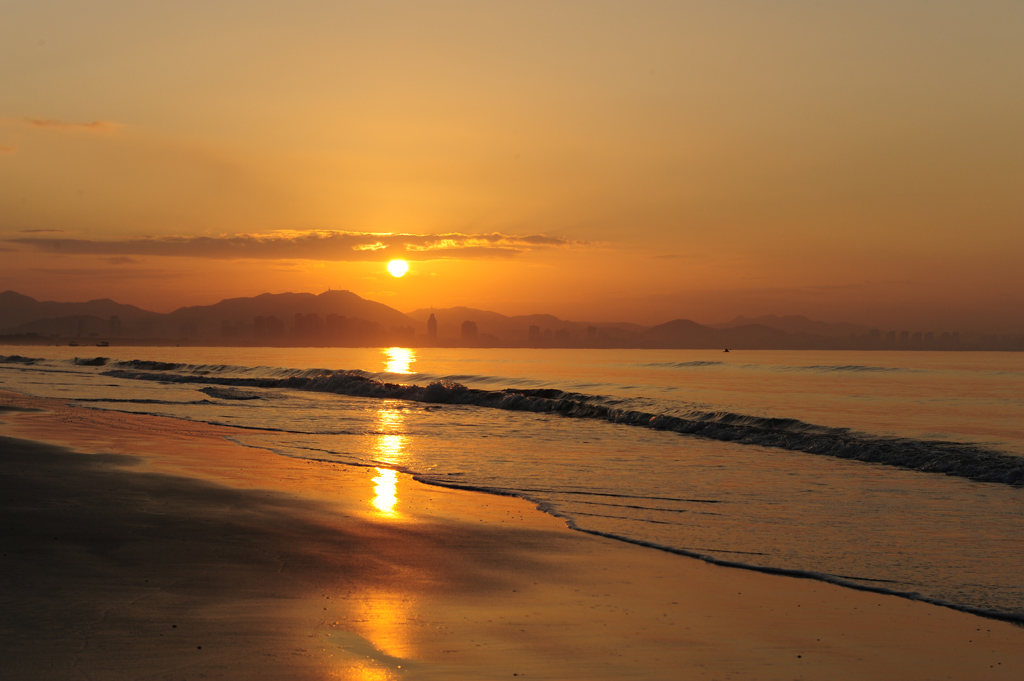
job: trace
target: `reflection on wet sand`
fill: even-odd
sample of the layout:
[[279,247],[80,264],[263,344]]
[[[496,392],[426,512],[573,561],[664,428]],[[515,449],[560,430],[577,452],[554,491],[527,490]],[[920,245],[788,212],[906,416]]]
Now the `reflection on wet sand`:
[[[375,462],[387,465],[402,466],[406,460],[405,449],[409,438],[400,432],[405,420],[399,403],[385,402],[377,411],[378,434],[373,444]],[[398,475],[393,469],[377,468],[377,475],[373,480],[375,487],[375,495],[371,502],[377,515],[387,518],[393,518],[399,515],[396,508],[398,503]],[[401,350],[394,348],[390,350]]]
[[358,600],[359,608],[353,615],[354,621],[359,624],[358,633],[373,644],[375,649],[389,658],[402,659],[410,657],[412,653],[408,626],[414,603],[406,594],[401,595],[391,591],[382,590],[362,594]]
[[415,642],[410,636],[412,622],[420,620],[416,601],[407,594],[384,589],[371,589],[348,601],[355,607],[350,612],[343,628],[336,628],[327,634],[330,643],[344,653],[336,657],[332,677],[340,679],[352,679],[362,681],[387,681],[404,678],[410,670],[409,661],[416,658]]
[[372,661],[367,663],[360,663],[357,667],[339,670],[337,678],[341,679],[363,681],[392,681],[399,678],[400,669],[397,673],[390,669],[377,666]]
[[[363,657],[352,666],[337,670],[339,678],[356,679],[363,681],[388,681],[404,677],[403,663],[406,659],[414,656],[408,636],[408,623],[415,606],[407,595],[387,590],[376,590],[351,600],[357,607],[352,614],[353,631],[373,648],[359,651],[360,645],[345,647]],[[375,461],[383,465],[399,467],[405,464],[409,437],[402,432],[405,422],[402,402],[389,401],[382,404],[376,411],[377,431],[372,444]],[[374,495],[371,501],[373,514],[380,519],[399,519],[399,475],[394,469],[378,467],[374,479]],[[414,351],[402,348],[389,348],[384,351],[386,371],[393,373],[410,373],[409,367],[415,360]]]
[[375,495],[371,502],[381,516],[388,517],[395,517],[397,513],[394,508],[397,504],[397,473],[392,470],[376,468],[378,474],[373,480],[375,487]]

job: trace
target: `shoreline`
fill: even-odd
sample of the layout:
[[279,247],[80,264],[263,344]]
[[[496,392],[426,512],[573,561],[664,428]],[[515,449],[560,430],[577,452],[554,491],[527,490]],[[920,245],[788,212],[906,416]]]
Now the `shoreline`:
[[[670,546],[622,535],[579,527],[572,517],[557,512],[526,497],[489,488],[451,483],[447,484],[412,473],[412,478],[421,484],[457,490],[522,499],[533,505],[539,511],[563,521],[566,527],[575,532],[609,539],[631,545],[700,561],[721,567],[799,579],[818,581],[854,590],[906,599],[952,610],[986,619],[1010,623],[1024,628],[1024,614],[1019,613],[973,607],[926,596],[916,592],[900,591],[883,587],[876,587],[836,575],[799,569],[767,566],[728,560],[695,551]],[[370,464],[345,463],[340,465],[365,466]]]
[[453,338],[441,343],[426,342],[422,339],[412,343],[405,339],[395,339],[395,343],[369,344],[357,342],[349,343],[316,342],[270,343],[255,341],[244,343],[217,342],[216,338],[189,340],[184,339],[99,337],[86,339],[71,336],[41,338],[14,334],[0,335],[0,346],[97,348],[126,347],[155,348],[179,347],[200,348],[274,348],[278,349],[329,348],[345,349],[398,346],[418,349],[491,349],[596,351],[611,350],[697,350],[721,352],[725,351],[842,352],[988,352],[1005,353],[1024,352],[1024,340],[1017,334],[1003,334],[996,343],[987,345],[977,338],[986,335],[978,333],[972,342],[963,346],[918,346],[886,345],[827,342],[835,337],[821,337],[822,341],[810,344],[795,343],[788,346],[731,343],[631,344],[590,345],[583,343],[556,345],[533,344],[526,342],[500,342],[493,344],[464,344]]
[[[922,603],[808,580],[735,570],[576,531],[524,500],[418,483],[404,474],[372,477],[376,470],[289,458],[223,440],[232,429],[158,417],[69,407],[57,401],[0,392],[5,561],[0,626],[16,678],[97,674],[109,678],[208,674],[247,679],[277,670],[294,678],[633,678],[714,678],[733,673],[744,678],[1012,679],[1024,675],[1021,627]],[[394,505],[375,504],[383,484],[390,484]],[[188,628],[189,647],[177,639]]]

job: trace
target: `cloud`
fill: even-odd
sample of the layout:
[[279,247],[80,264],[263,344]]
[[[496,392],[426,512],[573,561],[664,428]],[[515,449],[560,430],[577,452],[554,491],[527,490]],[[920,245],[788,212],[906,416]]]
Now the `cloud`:
[[101,259],[108,264],[114,265],[137,264],[139,261],[133,258],[126,256],[114,256]]
[[162,269],[121,269],[99,268],[34,268],[30,271],[52,277],[71,278],[99,281],[119,281],[135,279],[171,279],[194,276],[193,272]]
[[26,117],[21,119],[31,127],[64,130],[95,132],[110,132],[119,127],[119,124],[109,121],[103,121],[99,120],[95,121],[81,123],[69,122],[53,119],[45,119]]
[[39,228],[35,229],[29,229],[19,230],[19,233],[26,234],[56,233],[66,233],[66,230],[58,229],[46,229]]
[[428,235],[368,233],[329,231],[281,231],[264,234],[244,234],[217,237],[189,236],[150,237],[110,241],[28,237],[7,240],[43,252],[76,255],[193,257],[230,260],[249,259],[344,261],[374,261],[399,257],[416,260],[467,258],[475,259],[512,257],[538,249],[576,247],[584,243],[543,235],[516,236],[497,233],[472,235],[456,233]]
[[0,155],[7,154],[14,154],[17,150],[17,146],[8,146],[0,145]]

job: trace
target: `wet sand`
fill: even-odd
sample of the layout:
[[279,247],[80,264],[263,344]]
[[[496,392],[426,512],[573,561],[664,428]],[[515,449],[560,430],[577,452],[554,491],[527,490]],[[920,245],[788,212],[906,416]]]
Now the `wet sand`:
[[730,569],[575,532],[521,500],[429,487],[402,475],[284,457],[227,442],[228,429],[160,418],[67,407],[59,402],[0,393],[0,657],[3,679],[619,679],[1024,679],[1024,628],[925,604],[803,580]]

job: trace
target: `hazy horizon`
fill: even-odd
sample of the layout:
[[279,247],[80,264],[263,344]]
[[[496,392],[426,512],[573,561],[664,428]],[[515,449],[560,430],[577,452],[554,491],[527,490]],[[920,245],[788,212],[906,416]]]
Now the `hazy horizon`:
[[[553,316],[567,323],[589,323],[601,325],[630,324],[649,328],[680,320],[688,320],[710,328],[725,327],[741,320],[753,323],[765,323],[773,327],[771,322],[762,322],[766,318],[774,318],[779,321],[803,319],[815,324],[823,323],[844,326],[860,326],[865,333],[871,330],[887,333],[891,332],[924,333],[951,333],[984,334],[989,332],[968,328],[946,327],[923,327],[897,320],[890,326],[858,322],[844,319],[826,320],[801,314],[779,315],[771,313],[756,316],[746,315],[735,315],[727,319],[705,320],[676,317],[659,319],[648,322],[640,322],[629,319],[581,318],[562,317],[543,310],[512,314],[493,309],[476,308],[463,305],[453,305],[445,307],[431,306],[407,309],[390,308],[404,315],[411,316],[417,312],[436,311],[440,312],[461,309],[473,310],[487,314],[495,313],[510,318],[529,316]],[[176,306],[161,310],[137,306],[147,312],[165,314],[192,307],[209,307],[231,299],[224,298],[205,303]],[[265,292],[261,294],[234,298],[245,300],[265,295],[275,296],[280,295],[305,294],[319,296],[334,291],[353,293],[344,288],[318,292]],[[36,300],[41,303],[86,303],[109,299],[118,304],[125,304],[124,301],[106,297],[83,300]],[[1011,331],[1004,334],[1007,339],[1020,334]],[[377,303],[381,301],[359,296],[364,300]],[[9,290],[2,293],[26,294],[22,292]],[[469,317],[460,321],[480,321]],[[788,328],[783,325],[775,328]]]
[[[46,301],[109,298],[157,312],[271,291],[318,292],[339,287],[400,310],[465,306],[512,315],[546,313],[564,319],[655,324],[680,317],[708,325],[774,313],[878,327],[1024,333],[1024,67],[1024,4],[1011,2],[705,3],[362,3],[343,2],[243,3],[17,2],[0,7],[0,286]],[[409,261],[408,275],[393,278],[384,265],[396,257]]]

